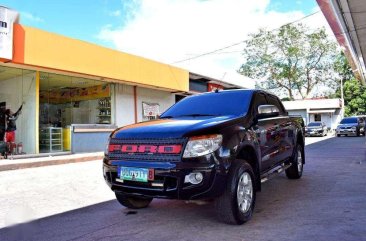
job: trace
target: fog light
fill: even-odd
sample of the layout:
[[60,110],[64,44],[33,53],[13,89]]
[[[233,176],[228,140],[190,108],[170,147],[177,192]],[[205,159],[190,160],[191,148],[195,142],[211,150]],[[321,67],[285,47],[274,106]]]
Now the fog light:
[[185,183],[198,184],[202,182],[203,178],[203,177],[202,173],[198,172],[196,173],[191,173],[185,176],[185,180],[184,181]]

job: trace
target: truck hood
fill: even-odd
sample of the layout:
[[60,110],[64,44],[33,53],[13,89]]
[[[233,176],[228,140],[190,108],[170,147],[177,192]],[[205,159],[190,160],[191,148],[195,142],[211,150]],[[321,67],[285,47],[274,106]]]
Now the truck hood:
[[185,117],[166,119],[160,119],[151,121],[143,122],[119,128],[112,133],[111,137],[119,139],[130,138],[179,138],[183,137],[188,136],[195,133],[213,128],[218,129],[222,125],[228,122],[233,121],[240,117],[234,116],[220,116],[216,117],[206,116],[204,117]]

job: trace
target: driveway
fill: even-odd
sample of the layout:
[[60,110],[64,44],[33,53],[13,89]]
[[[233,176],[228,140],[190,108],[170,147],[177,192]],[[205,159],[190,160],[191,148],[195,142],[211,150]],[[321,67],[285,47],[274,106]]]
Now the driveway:
[[[149,208],[135,212],[122,207],[114,200],[102,202],[89,206],[39,219],[30,223],[1,229],[0,236],[6,240],[160,240],[286,240],[290,241],[299,240],[343,240],[366,240],[366,149],[364,137],[343,137],[339,138],[325,138],[318,142],[306,146],[306,163],[302,180],[288,180],[283,174],[263,184],[262,192],[258,193],[255,212],[252,220],[241,226],[226,225],[216,221],[213,203],[204,205],[188,204],[182,201],[154,200]],[[85,195],[91,199],[93,195]]]

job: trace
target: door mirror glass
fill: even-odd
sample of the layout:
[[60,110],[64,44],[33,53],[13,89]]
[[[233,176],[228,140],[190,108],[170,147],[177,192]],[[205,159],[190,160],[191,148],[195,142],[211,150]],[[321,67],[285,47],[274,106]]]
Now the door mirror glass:
[[272,105],[261,105],[259,106],[258,107],[258,114],[257,118],[260,119],[264,118],[275,117],[279,115],[279,110],[276,106]]

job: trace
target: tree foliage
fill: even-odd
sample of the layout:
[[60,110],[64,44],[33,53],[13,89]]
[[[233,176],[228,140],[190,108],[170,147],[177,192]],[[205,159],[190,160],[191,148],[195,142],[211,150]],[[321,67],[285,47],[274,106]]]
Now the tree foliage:
[[[334,67],[337,72],[343,83],[343,87],[345,108],[345,116],[362,115],[366,115],[366,86],[362,86],[359,80],[355,79],[352,69],[350,66],[348,61],[343,52],[342,52],[336,57],[336,61],[334,63]],[[335,94],[329,97],[336,98],[341,98],[341,91],[339,87]]]
[[336,57],[334,63],[334,68],[335,70],[338,74],[341,79],[342,79],[343,83],[354,78],[354,74],[350,65],[344,53],[344,52],[341,51]]
[[366,86],[362,86],[360,82],[360,81],[356,80],[356,79],[352,79],[347,81],[344,83],[344,92],[345,112],[346,117],[347,116],[360,115],[365,115],[366,113]]
[[260,87],[267,89],[277,89],[284,90],[288,93],[288,97],[293,100],[297,96],[304,98],[309,97],[315,86],[334,84],[334,59],[336,55],[336,44],[332,41],[328,39],[324,29],[317,29],[309,32],[306,26],[300,24],[295,25],[286,25],[282,27],[277,31],[268,31],[261,29],[259,33],[251,34],[249,39],[246,43],[246,47],[243,52],[244,59],[244,63],[240,68],[238,72],[244,75],[255,79],[262,80]]

